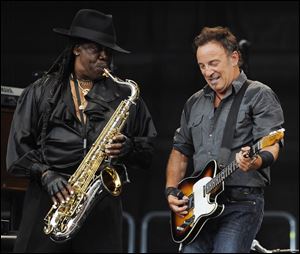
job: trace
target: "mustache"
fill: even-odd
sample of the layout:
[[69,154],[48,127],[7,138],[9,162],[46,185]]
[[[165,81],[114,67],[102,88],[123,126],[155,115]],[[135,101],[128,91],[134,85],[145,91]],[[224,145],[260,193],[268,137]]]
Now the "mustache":
[[107,68],[108,68],[110,63],[107,61],[102,61],[101,63],[97,63],[96,66],[102,69]]

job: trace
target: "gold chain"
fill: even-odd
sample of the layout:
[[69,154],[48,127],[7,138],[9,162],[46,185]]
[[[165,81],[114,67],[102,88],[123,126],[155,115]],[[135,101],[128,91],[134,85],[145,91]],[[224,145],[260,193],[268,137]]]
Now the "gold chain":
[[80,88],[84,96],[86,96],[88,92],[89,92],[93,84],[93,83],[94,82],[90,81],[85,82],[85,83],[90,85],[91,87],[89,88],[83,88],[82,85],[83,81],[82,81],[78,79],[77,78],[79,88]]

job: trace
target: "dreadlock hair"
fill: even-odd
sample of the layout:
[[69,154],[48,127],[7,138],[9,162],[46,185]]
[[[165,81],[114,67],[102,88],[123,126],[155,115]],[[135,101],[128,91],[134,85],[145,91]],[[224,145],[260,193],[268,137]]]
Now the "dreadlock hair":
[[69,42],[65,49],[62,52],[57,58],[49,69],[46,73],[47,74],[54,73],[52,72],[57,72],[59,77],[59,81],[64,82],[66,82],[69,78],[70,74],[74,71],[74,65],[75,57],[73,53],[73,50],[75,46],[86,43],[90,42],[89,40],[78,38],[70,38]]
[[46,73],[46,74],[50,74],[56,72],[57,72],[59,78],[59,82],[66,82],[69,78],[70,74],[73,72],[75,57],[73,53],[74,46],[78,44],[77,40],[71,39],[68,44],[62,52],[56,59],[52,65]]
[[[62,52],[56,59],[49,69],[49,70],[45,72],[46,75],[52,73],[57,72],[58,76],[58,81],[61,82],[67,82],[70,76],[70,75],[74,70],[74,65],[75,57],[73,53],[73,49],[77,46],[82,44],[91,42],[90,40],[79,38],[70,38],[68,45],[65,48]],[[110,68],[110,70],[113,71],[117,68],[116,67],[114,63],[113,54],[111,57]]]

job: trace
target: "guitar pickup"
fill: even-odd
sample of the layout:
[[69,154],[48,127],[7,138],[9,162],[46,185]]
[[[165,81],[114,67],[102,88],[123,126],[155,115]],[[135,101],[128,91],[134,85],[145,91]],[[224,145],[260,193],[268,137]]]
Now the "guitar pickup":
[[195,215],[194,215],[188,219],[184,221],[184,223],[179,226],[176,227],[177,231],[183,231],[189,226],[192,224],[193,224],[195,217]]
[[190,210],[194,208],[194,196],[192,193],[189,197],[188,195],[188,203],[187,204],[188,208],[186,209]]

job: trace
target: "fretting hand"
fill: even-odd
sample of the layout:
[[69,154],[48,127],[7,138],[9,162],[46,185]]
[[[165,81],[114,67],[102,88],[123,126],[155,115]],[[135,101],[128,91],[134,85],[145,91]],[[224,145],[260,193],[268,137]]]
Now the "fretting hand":
[[258,157],[256,156],[250,157],[249,155],[250,151],[250,147],[248,146],[244,147],[242,147],[240,152],[238,153],[236,153],[236,161],[239,167],[242,171],[246,172],[250,170],[255,170],[256,168],[256,167],[255,163]]

